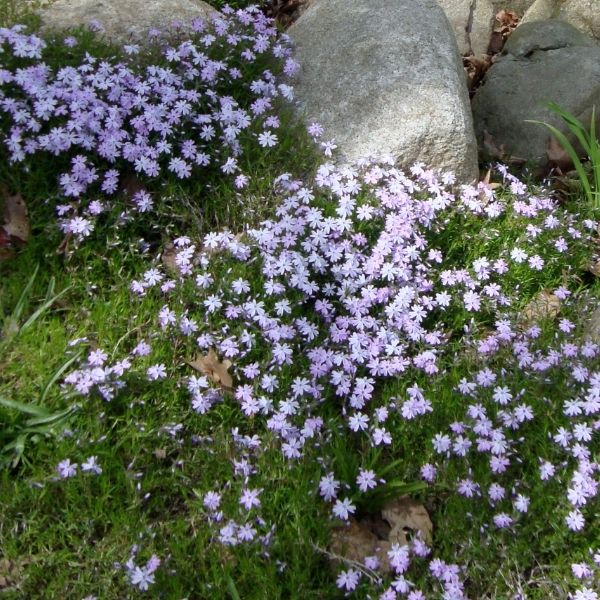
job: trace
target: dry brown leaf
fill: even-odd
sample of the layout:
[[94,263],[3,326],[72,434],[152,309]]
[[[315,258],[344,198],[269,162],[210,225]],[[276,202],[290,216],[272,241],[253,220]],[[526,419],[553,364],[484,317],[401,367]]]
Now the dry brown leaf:
[[519,17],[514,11],[501,10],[496,15],[496,19],[490,42],[488,49],[488,53],[494,55],[501,52],[507,39],[518,25],[519,23]]
[[484,130],[483,135],[483,144],[486,151],[491,158],[495,158],[512,165],[520,165],[526,163],[526,159],[516,156],[507,156],[504,144],[497,146],[493,137],[487,130]]
[[433,526],[427,511],[423,505],[415,500],[407,496],[403,496],[395,500],[389,502],[382,508],[382,517],[388,523],[391,528],[389,535],[389,541],[392,543],[398,543],[405,546],[409,541],[408,532],[420,533],[422,539],[425,543],[430,544],[432,539]]
[[5,195],[4,201],[3,218],[3,223],[2,228],[7,236],[12,239],[21,244],[25,244],[29,240],[31,232],[27,208],[25,202],[19,193],[14,195]]
[[600,277],[600,259],[594,259],[588,266],[588,271],[597,277]]
[[119,190],[120,192],[124,192],[130,200],[137,193],[141,191],[145,191],[144,185],[140,179],[134,175],[129,174],[123,177],[120,183]]
[[227,359],[221,362],[212,348],[207,354],[203,356],[198,355],[194,360],[187,363],[193,368],[207,377],[213,382],[221,386],[224,390],[229,392],[233,391],[233,379],[227,370],[232,366],[232,362]]
[[268,16],[274,18],[277,24],[285,28],[286,28],[293,24],[308,7],[311,1],[312,0],[271,0],[267,7],[267,12]]
[[331,552],[350,560],[363,564],[366,557],[375,555],[377,546],[382,541],[368,528],[367,524],[351,519],[348,525],[333,530],[331,538],[330,548]]
[[507,10],[501,9],[496,15],[496,25],[494,30],[502,32],[506,28],[513,30],[518,26],[520,20],[518,16],[514,11]]
[[484,130],[483,139],[483,143],[486,150],[492,158],[503,159],[505,155],[504,145],[498,147],[495,142],[492,135],[486,130]]
[[5,559],[0,559],[0,591],[8,591],[18,589],[22,578],[22,567],[30,561],[24,561],[18,562]]
[[504,46],[505,40],[504,35],[500,32],[493,31],[488,48],[488,54],[492,55],[499,54],[502,50]]
[[560,299],[548,289],[544,289],[535,296],[525,307],[521,316],[521,324],[527,327],[533,324],[541,319],[548,318],[552,319],[556,317],[560,311]]
[[501,183],[495,182],[491,182],[491,176],[492,170],[490,169],[489,168],[482,180],[481,183],[485,184],[486,187],[493,190],[502,187]]
[[166,245],[161,257],[162,262],[167,269],[175,274],[180,275],[180,270],[177,264],[176,259],[178,252],[174,244],[170,243]]
[[367,557],[376,556],[379,560],[381,573],[391,573],[392,569],[389,564],[388,553],[393,544],[405,545],[409,542],[411,531],[414,535],[418,532],[425,543],[431,543],[433,526],[426,510],[423,505],[407,496],[403,496],[385,504],[380,514],[374,517],[368,517],[361,520],[352,519],[344,526],[333,530],[329,547],[331,559],[336,562],[351,561],[362,565]]
[[10,237],[6,233],[2,227],[0,227],[0,261],[6,260],[14,257],[15,253],[14,247]]
[[546,153],[549,161],[552,166],[558,168],[562,175],[572,169],[573,163],[569,155],[555,138],[551,137],[549,141]]
[[487,55],[477,56],[472,55],[463,57],[463,64],[467,77],[467,86],[472,98],[477,88],[481,85],[486,74],[492,63],[491,56]]

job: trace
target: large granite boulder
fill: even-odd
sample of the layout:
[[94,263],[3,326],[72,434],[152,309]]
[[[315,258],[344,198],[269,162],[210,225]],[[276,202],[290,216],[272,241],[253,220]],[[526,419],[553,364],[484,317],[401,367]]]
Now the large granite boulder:
[[551,100],[588,124],[593,104],[600,107],[600,48],[594,40],[563,21],[551,20],[526,23],[518,27],[508,40],[502,54],[488,72],[483,86],[476,92],[473,103],[473,113],[476,135],[484,159],[492,148],[494,152],[503,151],[507,157],[546,163],[550,132],[544,126],[525,122],[525,120],[538,120],[551,123],[568,135],[568,130],[559,117],[544,106]]
[[581,31],[592,36],[600,41],[600,2],[597,0],[565,0],[560,10],[559,17],[576,27]]
[[533,21],[547,20],[555,18],[559,16],[561,6],[564,2],[564,0],[536,0],[528,9],[522,17],[521,24]]
[[496,12],[490,0],[438,0],[438,3],[444,11],[454,31],[460,55],[467,55],[472,54],[479,55],[487,53],[494,26]]
[[207,19],[218,12],[203,0],[57,0],[40,12],[44,29],[56,29],[61,30],[86,25],[96,20],[103,26],[105,34],[111,39],[123,42],[131,40],[137,41],[145,37],[144,33],[153,28],[164,30],[174,22],[186,23],[195,18]]
[[536,0],[491,0],[495,10],[497,12],[503,9],[513,11],[521,17],[534,2]]
[[523,17],[522,23],[533,21],[544,20],[558,18],[572,25],[584,33],[600,40],[600,3],[596,0],[535,0]]
[[300,70],[294,84],[300,109],[308,121],[317,121],[324,127],[326,136],[335,139],[342,159],[350,162],[366,155],[392,153],[406,168],[419,160],[431,167],[453,171],[460,181],[473,181],[478,175],[477,155],[466,83],[456,42],[446,16],[435,0],[352,0],[316,0],[288,31],[296,44]]

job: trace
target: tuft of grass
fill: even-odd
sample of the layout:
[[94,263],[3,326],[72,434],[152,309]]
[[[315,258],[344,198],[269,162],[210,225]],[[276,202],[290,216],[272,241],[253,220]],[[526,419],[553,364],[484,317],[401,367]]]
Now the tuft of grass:
[[591,172],[589,175],[574,146],[562,132],[552,125],[544,122],[534,120],[526,121],[543,125],[549,129],[572,161],[578,175],[586,199],[590,206],[600,212],[600,144],[596,132],[596,119],[595,106],[592,111],[589,130],[573,115],[555,103],[551,102],[546,106],[560,116],[567,126],[569,130],[575,137],[586,154],[589,162]]

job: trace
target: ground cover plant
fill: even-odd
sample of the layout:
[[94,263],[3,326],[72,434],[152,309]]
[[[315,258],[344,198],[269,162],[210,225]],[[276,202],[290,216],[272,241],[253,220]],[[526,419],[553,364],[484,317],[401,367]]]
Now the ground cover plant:
[[[368,597],[395,598],[598,598],[600,555],[596,530],[600,383],[598,333],[588,319],[598,307],[599,282],[586,270],[595,259],[599,216],[578,197],[561,205],[543,187],[524,184],[500,165],[478,185],[456,186],[452,176],[378,157],[340,168],[333,162],[335,146],[314,123],[305,132],[285,106],[293,93],[286,76],[296,68],[287,43],[257,9],[233,8],[214,24],[193,23],[193,32],[155,36],[152,46],[116,48],[84,29],[45,43],[25,28],[1,29],[0,122],[3,139],[2,185],[27,200],[33,236],[2,263],[0,366],[1,459],[0,591],[9,598],[186,598]],[[431,536],[415,529],[404,546],[393,541],[356,561],[331,546],[332,536],[376,515],[387,502],[407,494],[428,511],[434,526]]]

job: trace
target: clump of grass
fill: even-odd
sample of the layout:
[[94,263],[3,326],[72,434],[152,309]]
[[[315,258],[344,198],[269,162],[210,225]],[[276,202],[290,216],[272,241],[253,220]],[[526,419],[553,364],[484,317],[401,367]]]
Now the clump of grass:
[[528,121],[543,125],[549,129],[573,163],[581,184],[585,198],[589,204],[597,213],[600,209],[600,144],[596,132],[596,117],[595,106],[592,110],[589,129],[573,115],[555,103],[548,103],[547,107],[560,116],[585,153],[589,161],[590,171],[589,175],[581,160],[578,152],[565,135],[553,125],[539,121]]

